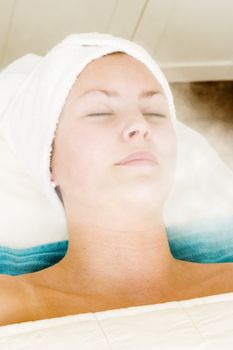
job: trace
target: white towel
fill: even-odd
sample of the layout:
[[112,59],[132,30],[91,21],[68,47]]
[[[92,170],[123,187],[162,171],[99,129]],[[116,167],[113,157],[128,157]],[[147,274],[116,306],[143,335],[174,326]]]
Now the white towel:
[[0,208],[1,212],[0,223],[0,245],[16,248],[22,248],[62,240],[68,238],[64,208],[51,184],[49,167],[51,148],[60,112],[77,76],[89,62],[108,53],[119,51],[125,52],[140,60],[149,68],[161,85],[166,95],[178,138],[178,155],[174,186],[164,208],[164,216],[166,225],[198,220],[202,218],[221,217],[232,215],[233,201],[233,173],[219,158],[217,154],[199,133],[179,122],[176,118],[172,94],[168,83],[158,65],[149,53],[139,45],[131,41],[104,33],[93,32],[70,35],[52,49],[43,57],[31,54],[27,55],[16,61],[0,73],[0,93],[1,97],[0,114],[0,154],[1,160],[0,183]]

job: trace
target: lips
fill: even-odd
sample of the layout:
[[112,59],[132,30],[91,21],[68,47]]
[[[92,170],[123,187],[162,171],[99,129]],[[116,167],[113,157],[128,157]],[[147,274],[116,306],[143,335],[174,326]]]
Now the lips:
[[156,156],[149,152],[136,152],[134,153],[133,153],[128,156],[120,161],[117,165],[121,165],[134,161],[148,161],[153,163],[157,163],[157,161]]

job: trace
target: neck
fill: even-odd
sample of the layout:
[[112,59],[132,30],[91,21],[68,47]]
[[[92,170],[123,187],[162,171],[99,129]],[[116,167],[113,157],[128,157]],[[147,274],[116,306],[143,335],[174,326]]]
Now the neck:
[[165,227],[162,221],[157,221],[152,228],[146,230],[120,229],[111,229],[103,225],[93,223],[93,220],[83,221],[77,225],[69,223],[69,243],[67,252],[65,256],[60,262],[50,269],[52,273],[50,280],[52,285],[58,290],[68,294],[97,295],[105,297],[136,299],[144,298],[154,295],[155,291],[162,294],[172,280],[174,270],[175,260],[172,256],[170,250]]

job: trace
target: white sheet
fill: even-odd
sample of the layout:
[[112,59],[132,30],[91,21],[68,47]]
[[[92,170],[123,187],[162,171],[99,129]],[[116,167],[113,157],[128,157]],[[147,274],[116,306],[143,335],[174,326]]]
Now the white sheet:
[[206,297],[142,306],[133,307],[82,314],[15,324],[0,327],[0,350],[65,350],[69,349],[88,350],[161,350],[191,350],[233,350],[233,293],[226,293]]

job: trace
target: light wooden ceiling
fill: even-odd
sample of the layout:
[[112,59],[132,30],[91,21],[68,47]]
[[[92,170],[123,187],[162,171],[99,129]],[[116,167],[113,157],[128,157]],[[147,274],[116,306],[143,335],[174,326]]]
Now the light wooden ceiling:
[[153,56],[160,65],[169,81],[173,82],[188,81],[233,80],[233,0],[228,0],[0,0],[0,70],[16,59],[28,53],[43,55],[53,46],[72,33],[91,32],[105,32],[132,40],[144,46]]

